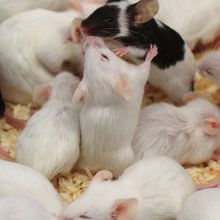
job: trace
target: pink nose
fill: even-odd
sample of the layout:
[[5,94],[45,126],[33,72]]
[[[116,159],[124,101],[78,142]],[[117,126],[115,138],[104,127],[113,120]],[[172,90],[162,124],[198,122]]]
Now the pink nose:
[[89,28],[83,27],[82,24],[80,28],[82,32],[86,34],[87,32],[88,34]]
[[92,45],[96,47],[101,47],[101,44],[99,38],[98,38],[94,36],[89,36],[88,38],[87,36],[87,41],[89,45]]

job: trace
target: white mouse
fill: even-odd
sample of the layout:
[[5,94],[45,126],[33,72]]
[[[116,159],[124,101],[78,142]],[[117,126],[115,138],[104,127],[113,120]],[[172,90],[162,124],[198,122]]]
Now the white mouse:
[[213,51],[208,53],[197,62],[197,66],[200,73],[204,75],[219,85],[220,85],[220,51]]
[[40,9],[46,9],[56,11],[61,11],[66,9],[68,2],[68,0],[23,0],[0,0],[0,23],[9,18],[24,11],[25,11],[42,8]]
[[0,199],[0,219],[3,220],[57,220],[57,218],[51,214],[50,214],[44,209],[40,203],[28,197],[22,196],[1,196]]
[[165,155],[170,157],[182,164],[187,163],[196,164],[210,159],[215,150],[219,147],[220,139],[220,112],[217,106],[204,99],[197,98],[189,102],[185,106],[179,107],[165,103],[159,103],[151,105],[142,109],[140,115],[139,121],[136,132],[133,139],[132,145],[137,161],[139,159],[156,155]]
[[0,160],[0,196],[19,195],[27,196],[32,198],[39,202],[49,213],[53,213],[59,216],[63,208],[63,205],[59,196],[55,189],[48,179],[38,172],[29,167],[13,162],[3,161],[5,160]]
[[200,0],[198,5],[198,2],[193,0],[165,0],[159,0],[160,9],[156,17],[180,33],[186,42],[187,42],[191,49],[193,49],[199,41],[203,43],[207,43],[212,41],[219,34],[220,20],[220,0],[214,0],[211,1],[207,0]]
[[208,189],[196,192],[187,198],[178,216],[177,220],[219,220],[220,216],[220,211],[219,207],[220,201],[220,188],[215,188],[217,189]]
[[111,173],[107,171],[101,171],[97,173],[90,185],[83,195],[77,199],[64,209],[63,215],[63,219],[74,220],[86,219],[97,220],[144,220],[148,219],[153,220],[162,220],[175,219],[185,199],[195,191],[195,186],[190,176],[178,163],[167,157],[152,157],[148,159],[141,160],[131,166],[125,170],[118,180],[111,181]]
[[73,97],[74,102],[78,102],[83,99],[83,105],[80,114],[81,140],[81,151],[78,166],[83,169],[88,168],[92,171],[98,171],[104,169],[110,169],[116,177],[128,166],[133,162],[133,152],[131,148],[131,142],[137,123],[144,91],[144,87],[149,75],[151,61],[157,54],[157,50],[156,46],[152,47],[146,57],[145,61],[142,65],[137,66],[127,63],[116,56],[104,43],[101,38],[93,37],[89,37],[85,43],[85,58],[83,78]]
[[73,94],[79,83],[79,79],[72,74],[67,72],[62,72],[55,77],[52,82],[46,85],[39,86],[36,90],[37,95],[48,95],[49,97],[48,101],[42,106],[42,108],[29,119],[24,129],[18,138],[16,144],[16,160],[17,162],[31,167],[37,170],[43,174],[48,178],[51,179],[56,175],[60,173],[67,174],[72,168],[79,156],[79,143],[80,139],[79,116],[79,106],[74,106],[72,99]]
[[67,68],[71,70],[77,68],[81,61],[81,52],[80,47],[69,40],[70,36],[70,28],[73,18],[78,17],[78,12],[71,11],[63,12],[56,12],[40,9],[22,13],[10,18],[1,24],[0,29],[0,67],[1,71],[0,80],[0,85],[3,97],[7,100],[16,103],[26,104],[32,101],[32,95],[34,86],[51,81],[54,75]]

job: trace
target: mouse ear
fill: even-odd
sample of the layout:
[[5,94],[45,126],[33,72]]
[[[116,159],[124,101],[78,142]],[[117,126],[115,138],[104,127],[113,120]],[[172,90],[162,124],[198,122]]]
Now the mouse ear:
[[115,91],[116,92],[121,95],[124,99],[129,100],[131,99],[131,92],[130,83],[127,77],[123,74],[118,74],[114,76],[114,79],[112,83],[112,86]]
[[220,126],[219,122],[216,117],[212,116],[214,117],[211,117],[204,119],[203,124],[203,129],[206,134],[213,136],[218,134],[220,130],[219,131],[220,127]]
[[159,5],[158,0],[140,0],[140,1],[130,6],[129,10],[131,10],[134,17],[134,22],[135,24],[139,24],[144,23],[151,19],[158,11],[159,9]]
[[32,98],[34,103],[42,103],[50,96],[52,89],[51,85],[49,84],[45,84],[41,85],[38,85],[34,87],[33,92],[33,96]]
[[81,101],[85,96],[88,92],[88,89],[86,83],[83,81],[81,81],[75,91],[72,98],[73,103],[77,103]]
[[116,201],[113,206],[112,216],[113,218],[111,219],[120,220],[125,220],[133,218],[138,207],[138,200],[135,198],[130,198],[126,199],[122,199],[116,200]]
[[80,18],[75,18],[72,22],[70,29],[70,33],[72,41],[75,43],[80,43],[82,35],[81,32],[80,28],[82,21],[82,19]]
[[93,178],[94,181],[100,181],[101,182],[111,180],[113,177],[113,175],[110,171],[106,170],[101,170],[103,171],[99,171]]

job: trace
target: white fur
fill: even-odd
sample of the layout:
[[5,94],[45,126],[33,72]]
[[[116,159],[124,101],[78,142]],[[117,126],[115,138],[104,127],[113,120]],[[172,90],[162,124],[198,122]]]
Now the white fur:
[[[101,46],[98,48],[92,45],[88,45],[85,52],[84,76],[82,81],[87,87],[88,92],[84,98],[84,103],[80,114],[80,118],[82,145],[81,153],[79,162],[79,166],[83,168],[88,168],[93,171],[97,171],[101,169],[110,169],[115,175],[119,175],[133,160],[133,153],[131,149],[131,140],[136,127],[141,103],[142,99],[144,86],[149,76],[150,63],[146,62],[139,66],[129,64],[119,58],[104,45],[103,41],[99,39]],[[116,84],[120,78],[125,78],[128,82],[130,94],[128,94],[128,100],[114,91],[112,84]],[[108,55],[109,61],[103,59],[101,54]]]
[[33,200],[30,198],[22,196],[3,196],[1,197],[0,198],[0,219],[3,220],[56,220],[57,218],[47,212],[37,201]]
[[80,63],[81,56],[80,47],[67,40],[70,33],[70,26],[73,18],[78,17],[78,13],[73,11],[65,12],[55,12],[44,10],[36,10],[22,13],[11,18],[2,23],[0,27],[0,68],[1,72],[0,79],[0,86],[4,97],[7,101],[22,103],[24,104],[32,101],[32,93],[35,85],[46,83],[50,81],[53,77],[53,75],[59,73],[64,62],[69,61],[74,66]]
[[63,205],[62,207],[61,201],[58,194],[51,183],[41,174],[34,170],[28,167],[12,162],[8,162],[0,159],[0,196],[15,195],[20,195],[27,196],[37,201],[50,213],[58,214],[62,211]]
[[219,220],[220,214],[219,203],[220,205],[220,188],[215,188],[217,189],[208,189],[200,191],[197,192],[191,195],[185,202],[179,215],[178,216],[177,220]]
[[220,85],[220,51],[213,51],[204,56],[203,58],[198,61],[197,66],[199,71],[204,75],[215,82],[216,83]]
[[116,37],[120,37],[127,36],[129,34],[128,23],[126,15],[126,11],[129,4],[127,1],[122,1],[118,3],[111,3],[108,5],[115,5],[120,8],[120,12],[118,20],[119,25],[120,33],[116,35]]
[[185,94],[191,91],[191,86],[193,82],[195,73],[196,73],[196,67],[195,60],[192,53],[186,44],[185,49],[185,56],[183,60],[178,62],[174,65],[173,65],[168,68],[163,70],[159,68],[155,65],[152,65],[151,72],[149,77],[149,81],[151,84],[161,88],[175,101],[179,103],[181,102],[184,95]]
[[42,8],[43,9],[45,9],[57,11],[63,10],[66,8],[67,0],[23,0],[0,0],[0,23],[10,17],[22,12],[25,11]]
[[119,218],[121,220],[160,220],[175,219],[179,211],[182,204],[187,197],[195,191],[194,183],[188,173],[178,164],[174,161],[166,157],[152,157],[148,159],[141,160],[125,170],[125,171],[118,180],[101,182],[97,180],[93,180],[89,187],[83,195],[72,203],[64,210],[63,215],[71,220],[81,220],[80,215],[84,215],[89,216],[91,220],[106,220],[119,219],[117,218],[111,218],[113,207],[117,200],[120,199],[136,198],[138,201],[138,207],[134,210],[133,215]]
[[210,159],[215,150],[218,148],[220,141],[220,133],[212,136],[205,133],[203,129],[203,123],[205,119],[214,116],[220,124],[220,112],[217,106],[203,99],[196,99],[181,107],[176,107],[173,105],[162,103],[154,104],[141,110],[139,121],[132,145],[137,161],[139,159],[157,155],[165,155],[170,157],[181,163],[199,163]]
[[216,35],[220,30],[220,0],[200,0],[198,5],[198,2],[194,0],[159,0],[160,9],[156,17],[180,33],[186,42],[194,49],[195,44],[200,40],[205,43],[210,41],[214,39]]
[[17,139],[16,146],[16,161],[25,165],[27,165],[37,170],[50,179],[51,179],[56,175],[60,173],[67,173],[70,171],[77,160],[79,155],[79,142],[80,136],[79,129],[79,108],[74,106],[72,102],[72,96],[80,81],[72,74],[64,72],[57,75],[51,83],[52,90],[50,98],[43,106],[41,110],[33,115],[29,120],[25,128]]

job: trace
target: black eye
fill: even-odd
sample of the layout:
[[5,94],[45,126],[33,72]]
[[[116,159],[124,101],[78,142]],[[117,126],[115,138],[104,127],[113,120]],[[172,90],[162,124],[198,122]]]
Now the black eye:
[[115,20],[112,18],[107,18],[106,17],[105,22],[113,22]]
[[78,217],[81,217],[79,218],[88,219],[93,219],[91,217],[84,215],[82,215]]
[[109,61],[109,59],[105,54],[101,54],[103,58]]

